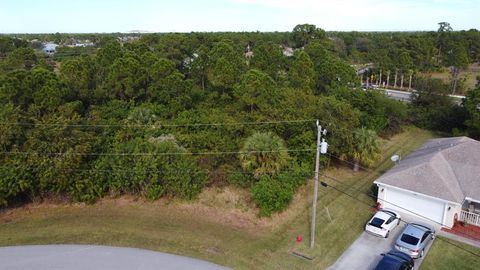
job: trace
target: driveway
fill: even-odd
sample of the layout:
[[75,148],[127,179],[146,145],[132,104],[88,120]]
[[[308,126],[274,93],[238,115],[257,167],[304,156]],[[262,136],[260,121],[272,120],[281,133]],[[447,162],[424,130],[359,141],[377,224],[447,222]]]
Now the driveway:
[[128,270],[132,269],[141,270],[181,270],[185,269],[198,270],[228,270],[229,268],[222,267],[208,262],[186,257],[140,249],[99,246],[69,245],[40,245],[36,246],[0,247],[0,269],[17,270],[31,269],[42,270]]
[[[392,249],[393,249],[394,243],[397,238],[403,230],[406,225],[403,223],[393,231],[387,239],[379,237],[363,232],[357,239],[342,255],[333,265],[326,269],[330,270],[345,270],[349,269],[362,270],[372,270],[381,259],[381,253],[386,253]],[[415,265],[414,269],[417,270],[423,261],[423,257],[415,260]],[[427,247],[426,256],[428,256],[428,251],[430,248],[431,244]]]

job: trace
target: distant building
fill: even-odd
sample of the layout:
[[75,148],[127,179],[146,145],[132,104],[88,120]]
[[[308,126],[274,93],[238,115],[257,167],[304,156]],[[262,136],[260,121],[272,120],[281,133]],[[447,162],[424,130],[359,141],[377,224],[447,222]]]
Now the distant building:
[[77,43],[73,46],[76,47],[88,47],[96,45],[92,42],[88,42],[86,41],[84,42]]
[[49,55],[53,55],[56,51],[56,49],[58,46],[58,44],[52,43],[48,43],[44,44],[44,46],[42,50],[43,52]]
[[292,57],[294,55],[294,51],[295,51],[293,48],[285,46],[283,46],[283,55],[287,57]]

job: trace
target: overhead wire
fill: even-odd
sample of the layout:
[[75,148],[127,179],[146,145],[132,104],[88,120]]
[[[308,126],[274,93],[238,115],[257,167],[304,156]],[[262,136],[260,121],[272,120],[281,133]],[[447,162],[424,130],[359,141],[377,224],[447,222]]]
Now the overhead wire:
[[[147,173],[163,173],[168,172],[169,174],[180,173],[198,172],[202,172],[202,169],[196,170],[176,170],[178,169],[172,170],[146,169],[142,170],[126,169],[123,167],[115,167],[107,169],[91,168],[70,168],[50,167],[49,170],[59,171],[74,172],[102,172],[106,173],[119,172],[124,172]],[[311,170],[296,170],[292,169],[290,170],[283,170],[282,173],[292,173],[296,175],[301,175],[305,174],[306,175],[315,173]],[[237,171],[221,171],[226,174],[234,174],[253,175],[256,173],[251,172]],[[210,173],[218,173],[219,171],[213,170],[203,170],[203,172]],[[0,168],[12,168],[12,166],[0,166]],[[265,172],[259,174],[266,175],[269,173]],[[35,168],[30,166],[28,169],[33,169]]]
[[58,127],[92,127],[96,128],[117,127],[140,128],[169,128],[192,127],[200,127],[223,126],[252,125],[272,125],[281,124],[300,123],[313,122],[317,120],[311,119],[299,119],[297,120],[266,121],[250,122],[244,122],[202,123],[176,124],[163,124],[159,123],[149,124],[72,124],[50,123],[38,123],[16,122],[0,122],[0,125],[7,126],[35,126]]
[[154,153],[109,153],[79,152],[39,152],[31,151],[33,152],[13,151],[0,151],[0,154],[9,155],[36,155],[59,156],[67,155],[82,156],[167,156],[190,155],[194,156],[199,155],[225,155],[248,154],[262,154],[266,153],[297,152],[309,152],[317,149],[285,149],[283,150],[264,150],[242,151],[230,151],[208,152],[176,152]]

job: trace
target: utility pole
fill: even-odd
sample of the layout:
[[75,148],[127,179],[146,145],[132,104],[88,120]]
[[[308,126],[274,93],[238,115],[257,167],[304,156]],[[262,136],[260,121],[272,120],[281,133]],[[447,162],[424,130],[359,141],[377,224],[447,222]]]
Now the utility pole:
[[[313,198],[312,213],[312,217],[310,233],[310,248],[314,248],[315,235],[316,215],[316,211],[318,192],[319,169],[319,163],[320,153],[325,154],[327,151],[328,145],[323,138],[321,142],[321,134],[326,135],[327,130],[322,128],[319,123],[319,120],[316,121],[317,129],[317,138],[316,161],[315,167],[314,190]],[[368,81],[368,76],[367,79]]]

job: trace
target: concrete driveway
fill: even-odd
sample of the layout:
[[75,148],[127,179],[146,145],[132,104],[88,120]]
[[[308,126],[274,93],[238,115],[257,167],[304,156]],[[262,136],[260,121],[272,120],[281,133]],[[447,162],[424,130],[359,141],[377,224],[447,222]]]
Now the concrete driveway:
[[[357,239],[342,255],[334,264],[326,269],[331,270],[345,270],[349,269],[362,270],[372,270],[382,258],[380,254],[385,253],[393,249],[394,243],[406,225],[403,223],[393,231],[387,239],[379,237],[363,232]],[[418,269],[423,261],[423,257],[415,260],[415,265],[414,269]],[[431,244],[427,247],[426,256],[428,255],[428,251],[431,245]]]
[[129,270],[133,269],[140,270],[182,270],[186,269],[193,270],[228,270],[229,268],[222,267],[208,262],[186,257],[140,249],[101,246],[67,245],[40,245],[36,246],[0,247],[0,269],[17,270],[31,269],[42,270]]

